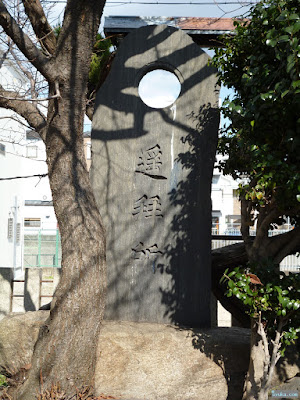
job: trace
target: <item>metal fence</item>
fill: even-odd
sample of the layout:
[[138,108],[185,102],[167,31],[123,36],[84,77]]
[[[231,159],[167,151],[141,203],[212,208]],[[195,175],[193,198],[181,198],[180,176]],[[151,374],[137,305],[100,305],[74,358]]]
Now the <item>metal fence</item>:
[[[61,244],[59,230],[33,230],[26,229],[24,236],[24,268],[33,267],[52,267],[61,268]],[[216,235],[216,233],[213,229],[212,249],[220,248],[223,247],[240,242],[242,239],[240,232],[237,230],[224,235]],[[290,255],[281,262],[280,267],[282,271],[300,272],[300,258],[295,255]],[[270,231],[269,235],[272,236],[272,235],[285,232]]]
[[61,268],[61,244],[59,232],[58,230],[26,230],[24,233],[24,268],[33,267],[52,267]]
[[[216,235],[216,232],[212,232],[213,237],[212,242],[212,249],[215,249],[227,246],[233,244],[238,243],[242,241],[242,237],[240,231],[236,230],[229,235]],[[290,255],[284,258],[280,264],[280,270],[286,272],[300,272],[300,257],[296,255]],[[269,230],[269,236],[274,236],[283,233],[288,232],[288,230]],[[256,232],[254,230],[250,232],[250,236],[255,236]]]

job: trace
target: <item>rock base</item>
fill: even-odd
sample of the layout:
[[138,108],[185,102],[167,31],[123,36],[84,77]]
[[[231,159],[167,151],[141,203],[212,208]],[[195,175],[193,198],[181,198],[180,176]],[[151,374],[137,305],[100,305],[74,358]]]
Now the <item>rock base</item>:
[[[242,328],[189,329],[159,324],[112,321],[104,321],[100,336],[95,376],[95,395],[106,394],[121,400],[240,400],[242,396],[243,384],[249,361],[250,331]],[[15,374],[30,367],[31,358],[40,327],[49,316],[49,311],[39,311],[9,316],[0,321],[0,373],[9,372]],[[285,387],[281,382],[287,382],[300,373],[299,355],[295,348],[290,348],[284,359],[277,365],[272,387],[274,389]],[[299,385],[299,378],[295,378],[290,384]]]

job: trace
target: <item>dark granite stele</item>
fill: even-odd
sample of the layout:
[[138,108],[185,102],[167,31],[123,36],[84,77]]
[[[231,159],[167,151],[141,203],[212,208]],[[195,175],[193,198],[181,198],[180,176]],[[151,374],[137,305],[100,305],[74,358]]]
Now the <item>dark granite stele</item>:
[[[92,131],[92,158],[91,179],[97,201],[107,232],[107,255],[108,287],[106,311],[106,319],[166,323],[197,327],[210,327],[210,292],[211,200],[210,196],[211,182],[219,124],[217,79],[215,69],[208,65],[209,57],[182,31],[164,25],[142,27],[129,34],[120,45],[109,75],[97,94]],[[181,92],[177,100],[171,106],[160,109],[151,108],[144,104],[138,93],[139,82],[146,73],[155,69],[164,69],[176,75],[181,84]]]

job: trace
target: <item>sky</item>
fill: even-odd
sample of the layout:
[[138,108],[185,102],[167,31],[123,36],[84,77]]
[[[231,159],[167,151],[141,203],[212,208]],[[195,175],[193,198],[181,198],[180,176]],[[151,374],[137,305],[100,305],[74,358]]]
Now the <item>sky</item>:
[[[114,0],[107,0],[104,10],[103,16],[155,16],[178,17],[233,17],[243,15],[248,9],[250,4],[254,4],[257,0],[147,0],[134,0],[130,1]],[[63,0],[59,0],[55,8],[56,12],[56,16],[60,14],[60,19],[62,19],[63,15],[62,11],[65,3]],[[51,0],[46,0],[46,2],[51,2]]]

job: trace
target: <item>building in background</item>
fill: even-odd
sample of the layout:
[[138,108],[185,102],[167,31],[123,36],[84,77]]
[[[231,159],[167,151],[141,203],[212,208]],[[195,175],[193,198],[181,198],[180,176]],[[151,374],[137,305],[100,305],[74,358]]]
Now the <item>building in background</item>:
[[[2,228],[0,232],[0,268],[13,268],[15,278],[20,277],[26,267],[60,267],[61,261],[61,255],[60,240],[47,172],[45,145],[37,133],[28,129],[22,122],[15,119],[15,115],[8,110],[0,108],[0,220]],[[91,148],[90,133],[84,133],[84,142],[87,164],[89,169],[91,161]],[[1,70],[6,77],[13,79],[15,71],[5,66]]]
[[[31,229],[56,229],[57,224],[52,204],[52,198],[47,173],[45,146],[37,133],[29,130],[24,120],[9,110],[0,108],[0,219],[1,226],[0,233],[0,268],[13,268],[15,278],[22,274],[24,265],[24,232]],[[5,58],[0,71],[0,83],[5,89],[16,90],[21,94],[25,92],[28,87],[28,83],[24,77],[9,60]]]
[[240,235],[241,213],[240,202],[238,196],[238,182],[234,180],[231,176],[222,174],[217,167],[222,156],[217,155],[216,162],[213,174],[212,183],[211,200],[212,198],[212,235]]

